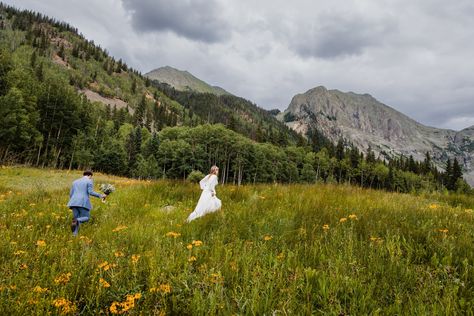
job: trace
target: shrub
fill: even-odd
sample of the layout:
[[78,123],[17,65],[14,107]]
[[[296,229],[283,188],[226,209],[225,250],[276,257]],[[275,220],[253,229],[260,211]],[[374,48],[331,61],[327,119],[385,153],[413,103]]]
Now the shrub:
[[188,175],[187,180],[187,181],[195,183],[198,183],[201,179],[205,177],[205,175],[200,171],[194,170]]

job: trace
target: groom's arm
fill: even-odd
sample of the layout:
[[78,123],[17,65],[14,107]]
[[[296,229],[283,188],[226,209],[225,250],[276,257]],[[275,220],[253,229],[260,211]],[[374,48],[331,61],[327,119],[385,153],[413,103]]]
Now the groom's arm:
[[88,194],[92,196],[94,196],[98,198],[102,198],[103,197],[102,195],[98,193],[93,190],[93,182],[91,181],[89,181],[87,185]]

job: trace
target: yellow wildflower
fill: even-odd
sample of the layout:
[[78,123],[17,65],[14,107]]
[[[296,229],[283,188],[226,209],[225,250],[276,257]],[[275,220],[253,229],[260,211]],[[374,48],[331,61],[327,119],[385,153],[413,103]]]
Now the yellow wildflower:
[[383,241],[383,239],[379,237],[376,237],[372,236],[368,239],[372,242],[378,243],[382,243]]
[[71,273],[64,273],[57,276],[54,281],[57,284],[62,284],[64,285],[68,283],[71,277]]
[[42,247],[46,246],[46,242],[43,240],[38,240],[36,243],[36,244],[38,247]]
[[56,299],[53,301],[53,305],[57,308],[60,309],[61,314],[68,314],[75,313],[77,309],[76,306],[73,305],[72,302],[64,298],[58,298],[60,299]]
[[203,243],[202,241],[198,240],[193,240],[192,243],[192,245],[195,245],[193,246],[198,247],[202,245]]
[[115,257],[124,257],[124,253],[120,251],[117,251],[114,253]]
[[141,293],[136,293],[132,295],[127,295],[127,299],[139,299],[143,296],[142,295]]
[[185,247],[189,250],[191,250],[193,247],[193,245],[191,244],[189,244]]
[[98,268],[104,270],[102,271],[107,271],[112,268],[116,267],[116,264],[111,264],[106,261],[103,262],[98,265]]
[[263,239],[265,240],[263,241],[268,241],[272,239],[273,237],[269,235],[265,235]]
[[285,256],[283,252],[282,252],[277,255],[277,259],[281,260],[284,259]]
[[212,273],[210,276],[210,282],[215,284],[222,283],[224,279],[221,275],[216,273]]
[[193,262],[197,260],[198,259],[194,256],[191,256],[188,260],[188,262]]
[[347,217],[352,220],[357,220],[358,219],[357,216],[358,215],[352,214]]
[[34,287],[33,292],[38,293],[44,293],[48,291],[48,288],[43,288],[39,286],[35,286],[35,289]]
[[24,263],[22,264],[21,264],[19,268],[20,270],[24,270],[28,269],[28,265]]
[[112,314],[123,314],[127,312],[135,306],[135,300],[137,300],[141,298],[141,293],[137,293],[135,294],[131,294],[127,295],[126,300],[122,302],[118,302],[116,301],[112,303],[109,309]]
[[448,229],[438,229],[438,231],[444,234],[448,233]]
[[168,284],[161,284],[159,287],[160,291],[165,294],[170,293],[171,293],[171,286]]
[[164,294],[172,293],[171,292],[171,286],[168,284],[160,284],[159,287],[154,287],[149,289],[150,292],[153,293],[160,292]]
[[100,285],[105,288],[109,288],[110,286],[110,285],[105,279],[101,278],[99,280]]
[[80,236],[80,240],[82,240],[87,244],[91,244],[92,242],[93,241],[89,238],[85,236]]
[[111,230],[114,232],[118,232],[122,230],[126,229],[129,227],[122,225],[117,226],[115,229]]
[[131,257],[132,263],[136,264],[139,260],[141,256],[139,255],[132,255]]
[[438,205],[433,203],[434,204],[430,204],[429,207],[431,209],[437,209],[438,207]]
[[29,206],[35,206],[37,204],[33,203],[30,203]]
[[341,218],[340,218],[339,222],[342,223],[347,221],[347,218],[345,217]]
[[167,233],[166,234],[167,237],[171,237],[176,238],[180,236],[182,234],[172,231],[171,231]]
[[112,303],[109,309],[112,314],[119,314],[124,313],[120,310],[121,308],[121,304],[123,303],[117,302],[116,301]]
[[22,250],[18,250],[14,252],[15,253],[13,254],[18,256],[26,253],[27,252]]
[[327,224],[325,224],[322,226],[323,230],[329,230],[329,225]]

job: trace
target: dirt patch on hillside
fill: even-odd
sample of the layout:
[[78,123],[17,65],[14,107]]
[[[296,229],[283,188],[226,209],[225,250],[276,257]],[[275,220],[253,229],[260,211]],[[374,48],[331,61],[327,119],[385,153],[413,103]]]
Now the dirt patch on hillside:
[[55,53],[52,57],[52,61],[55,63],[68,69],[71,69],[71,66],[58,55],[56,54]]
[[[116,98],[107,98],[102,96],[96,92],[93,91],[88,89],[81,89],[83,90],[79,90],[79,92],[85,95],[89,101],[94,102],[99,102],[104,104],[105,105],[109,105],[113,108],[116,105],[117,109],[126,108],[128,104],[124,101],[120,99]],[[129,110],[131,114],[133,113],[133,109],[129,106]]]

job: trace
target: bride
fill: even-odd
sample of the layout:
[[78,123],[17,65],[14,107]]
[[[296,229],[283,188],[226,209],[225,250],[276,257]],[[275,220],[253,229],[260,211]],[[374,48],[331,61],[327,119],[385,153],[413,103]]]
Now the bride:
[[209,174],[200,181],[200,185],[202,192],[198,202],[193,212],[189,216],[186,221],[189,222],[206,214],[214,212],[221,208],[221,200],[217,198],[216,194],[215,187],[218,183],[217,177],[219,169],[217,166],[212,166]]

